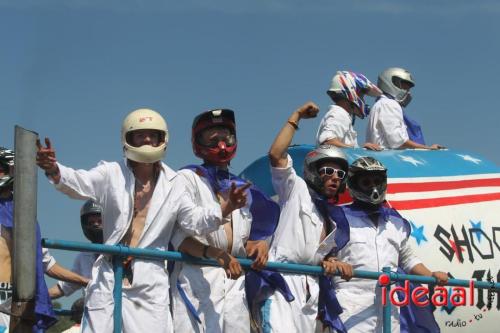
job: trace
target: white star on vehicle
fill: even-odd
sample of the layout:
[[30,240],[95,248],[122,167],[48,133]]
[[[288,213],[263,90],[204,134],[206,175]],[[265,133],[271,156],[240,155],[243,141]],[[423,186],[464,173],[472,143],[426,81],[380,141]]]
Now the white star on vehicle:
[[456,154],[461,157],[466,161],[469,161],[475,163],[475,164],[479,164],[481,161],[482,160],[473,157],[469,155],[466,155]]
[[401,156],[399,157],[403,160],[402,161],[410,163],[414,165],[415,166],[422,165],[425,163],[414,158],[410,156]]

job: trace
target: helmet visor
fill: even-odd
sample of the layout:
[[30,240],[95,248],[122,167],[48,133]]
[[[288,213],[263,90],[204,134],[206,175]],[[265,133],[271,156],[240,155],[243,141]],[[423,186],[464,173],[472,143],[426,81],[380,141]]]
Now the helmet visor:
[[236,143],[236,136],[232,133],[230,129],[220,126],[212,127],[205,130],[201,132],[198,138],[198,141],[201,145],[209,148],[213,148],[218,147],[220,142],[224,142],[227,147],[233,147]]
[[163,132],[158,130],[144,129],[140,129],[127,133],[127,143],[134,147],[140,147],[146,145],[150,145],[154,147],[157,147],[162,144],[165,140],[165,136]]

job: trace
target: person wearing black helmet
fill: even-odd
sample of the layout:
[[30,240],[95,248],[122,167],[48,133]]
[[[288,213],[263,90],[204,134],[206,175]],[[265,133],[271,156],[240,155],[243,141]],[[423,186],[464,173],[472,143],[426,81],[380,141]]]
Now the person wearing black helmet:
[[222,267],[204,267],[176,261],[172,282],[173,314],[175,332],[250,332],[250,319],[246,291],[247,279],[235,257],[249,257],[254,259],[253,268],[260,270],[267,263],[268,249],[267,242],[273,233],[279,218],[279,207],[254,186],[230,173],[229,166],[236,153],[237,147],[236,125],[234,111],[227,109],[214,109],[202,113],[193,120],[191,140],[194,154],[204,162],[200,165],[189,165],[179,170],[179,175],[185,177],[187,185],[186,190],[197,205],[202,206],[222,203],[226,201],[231,190],[243,192],[242,206],[225,217],[226,223],[217,230],[205,235],[200,235],[195,238],[178,229],[172,240],[173,247],[191,255],[216,259]]
[[287,151],[301,120],[317,117],[319,110],[316,104],[309,102],[298,108],[288,119],[275,139],[269,151],[273,188],[278,195],[281,209],[280,221],[272,242],[269,256],[271,261],[313,265],[321,265],[326,275],[318,277],[281,273],[290,293],[282,292],[275,292],[264,301],[261,308],[261,317],[262,327],[269,328],[269,332],[312,332],[326,328],[330,331],[342,330],[343,326],[338,317],[337,307],[333,306],[336,302],[332,297],[330,277],[326,277],[339,269],[343,278],[350,279],[352,272],[351,266],[337,260],[331,254],[335,247],[342,247],[345,241],[340,237],[346,226],[339,226],[330,214],[330,209],[338,202],[338,196],[345,188],[345,181],[348,165],[347,159],[342,150],[332,145],[321,145],[307,154],[304,163],[303,178],[297,175],[293,167],[293,162]]
[[[411,230],[410,224],[394,209],[385,204],[385,199],[387,188],[387,169],[375,158],[366,156],[358,158],[350,165],[347,180],[347,185],[353,200],[352,204],[336,207],[338,223],[343,222],[349,224],[349,240],[343,248],[334,253],[339,259],[351,264],[357,269],[371,271],[381,271],[383,267],[400,268],[411,274],[436,277],[438,284],[445,284],[448,278],[446,273],[437,271],[432,273],[413,252],[408,243]],[[344,323],[348,332],[361,333],[382,332],[382,302],[376,280],[371,280],[354,278],[348,283],[334,276],[334,283],[337,297],[343,311],[340,317]],[[393,332],[399,332],[399,316],[397,307],[392,307],[393,312],[392,321]]]
[[[81,225],[83,233],[88,240],[95,244],[103,244],[102,215],[102,208],[92,200],[87,200],[83,206],[81,207],[80,214]],[[92,275],[92,267],[98,255],[90,252],[82,252],[78,254],[73,263],[72,271],[85,278],[90,279]],[[49,289],[50,298],[55,299],[64,296],[69,296],[83,287],[81,284],[77,284],[65,281],[60,281]]]
[[[12,294],[12,288],[11,284],[12,276],[11,268],[12,234],[14,213],[13,206],[14,165],[15,155],[14,151],[0,147],[0,304],[9,304]],[[36,300],[35,315],[37,319],[36,325],[33,326],[34,329],[46,329],[56,321],[55,314],[53,313],[44,277],[44,273],[53,278],[72,282],[84,285],[88,282],[88,279],[74,273],[59,265],[47,249],[41,247],[40,229],[37,222],[36,229],[36,235],[37,239],[36,250]],[[0,313],[0,332],[9,326],[10,318],[7,314]]]
[[96,203],[92,200],[87,200],[81,208],[80,213],[80,218],[82,230],[86,238],[90,241],[95,244],[103,244],[102,214],[102,207]]

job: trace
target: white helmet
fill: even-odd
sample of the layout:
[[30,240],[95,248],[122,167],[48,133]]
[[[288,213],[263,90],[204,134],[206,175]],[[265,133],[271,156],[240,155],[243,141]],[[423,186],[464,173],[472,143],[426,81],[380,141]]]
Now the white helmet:
[[[349,164],[348,163],[347,158],[343,151],[334,145],[320,145],[320,146],[308,153],[304,159],[303,174],[306,184],[319,194],[322,190],[323,182],[317,170],[319,163],[328,160],[338,163],[342,170],[347,173]],[[338,191],[338,193],[342,193],[345,190],[346,176],[341,181]]]
[[401,88],[401,82],[405,81],[411,85],[411,87],[416,86],[412,76],[410,72],[402,68],[393,67],[385,70],[379,75],[378,80],[378,86],[384,93],[389,95],[395,99],[402,107],[406,107],[411,101],[412,97],[409,91]]
[[381,95],[382,91],[362,74],[348,71],[339,71],[332,77],[331,85],[327,93],[332,98],[343,98],[348,100],[359,108],[360,113],[356,113],[356,116],[363,118],[369,114],[369,107],[365,103],[363,96],[365,94],[375,97]]
[[[145,163],[153,163],[162,160],[165,155],[168,142],[168,133],[167,124],[160,114],[150,109],[138,109],[127,115],[123,122],[121,134],[123,147],[126,158],[136,162]],[[160,144],[156,147],[149,145],[144,145],[137,147],[131,145],[128,140],[131,132],[143,129],[156,130],[161,133],[160,140]]]

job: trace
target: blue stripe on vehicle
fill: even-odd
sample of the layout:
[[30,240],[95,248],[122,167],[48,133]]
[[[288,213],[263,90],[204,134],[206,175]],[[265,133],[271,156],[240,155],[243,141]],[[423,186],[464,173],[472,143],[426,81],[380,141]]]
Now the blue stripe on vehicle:
[[[395,178],[432,177],[474,175],[500,173],[500,167],[477,154],[455,150],[440,150],[436,151],[422,150],[386,150],[378,152],[367,150],[360,148],[343,149],[348,157],[349,163],[362,156],[371,156],[381,161],[388,168],[388,178]],[[250,180],[260,189],[270,196],[275,194],[271,183],[270,166],[267,155],[258,159],[248,166],[240,175],[240,177]],[[306,154],[315,147],[311,145],[298,145],[289,148],[289,152],[294,162],[294,168],[299,176],[303,174],[303,162]]]

